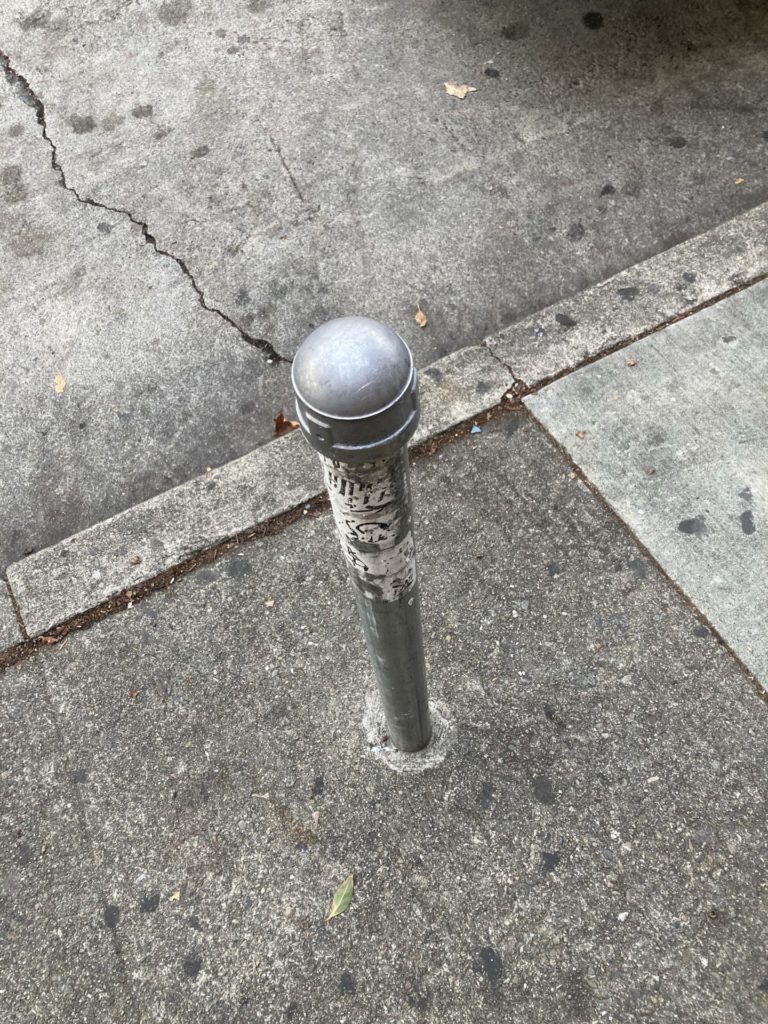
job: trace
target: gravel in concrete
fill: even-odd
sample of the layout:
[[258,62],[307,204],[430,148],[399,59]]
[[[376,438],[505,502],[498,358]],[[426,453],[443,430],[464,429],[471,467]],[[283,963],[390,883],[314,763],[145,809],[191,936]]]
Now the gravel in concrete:
[[763,282],[568,376],[526,399],[527,405],[570,454],[651,553],[767,688],[768,684],[768,624],[765,599],[765,568],[768,563],[768,401],[765,384],[768,367],[765,326],[768,321],[768,282]]
[[[7,573],[29,636],[35,636],[176,565],[195,554],[309,500],[323,491],[322,476],[316,456],[297,432],[255,450],[240,458],[31,556],[9,567]],[[421,380],[422,417],[413,441],[414,445],[496,405],[514,382],[511,373],[484,347],[472,347],[447,356],[425,370]]]
[[[456,739],[445,760],[429,773],[397,774],[366,752],[362,723],[372,684],[339,552],[327,515],[248,545],[136,606],[6,672],[4,689],[50,692],[70,770],[77,772],[96,864],[90,885],[109,896],[127,981],[144,1021],[183,1022],[483,1022],[653,1021],[657,1024],[757,1024],[766,1018],[768,978],[765,956],[767,710],[740,669],[609,512],[577,479],[537,426],[518,414],[417,463],[414,476],[432,693],[456,722]],[[332,893],[350,872],[356,884],[350,910],[326,924]],[[31,928],[20,947],[39,941]]]
[[768,272],[768,203],[618,274],[600,284],[521,321],[487,340],[490,350],[512,368],[516,377],[530,388],[622,342],[632,340],[719,297],[730,290]]

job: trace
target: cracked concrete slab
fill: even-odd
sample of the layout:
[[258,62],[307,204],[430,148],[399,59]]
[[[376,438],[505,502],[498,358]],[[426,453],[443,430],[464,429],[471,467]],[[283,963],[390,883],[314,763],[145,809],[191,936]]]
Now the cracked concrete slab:
[[[380,2],[233,0],[223,8],[197,0],[61,2],[57,0],[13,0],[0,11],[0,41],[45,105],[48,127],[69,180],[82,195],[132,211],[165,249],[182,257],[210,303],[288,357],[312,327],[334,315],[357,312],[380,317],[405,335],[422,366],[767,199],[764,70],[768,12],[758,0],[707,0],[704,4],[619,0],[604,11],[583,11],[567,0],[498,3],[431,0],[408,7]],[[478,90],[459,101],[443,91],[446,80],[471,83]],[[412,323],[418,302],[429,313],[429,327],[420,333]]]
[[[768,12],[753,0],[687,5],[620,0],[603,14],[579,12],[566,0],[545,6],[526,0],[507,5],[430,0],[410,10],[405,31],[400,9],[380,2],[234,0],[223,10],[197,0],[59,2],[55,0],[11,0],[0,9],[0,47],[14,94],[3,102],[2,155],[6,300],[4,432],[12,439],[2,476],[0,565],[60,539],[267,441],[273,415],[291,399],[286,365],[261,366],[260,352],[288,357],[311,327],[338,312],[376,315],[402,331],[421,366],[766,199],[764,54]],[[468,81],[478,89],[460,102],[443,92],[446,80]],[[425,331],[413,324],[417,303],[429,314]],[[53,406],[57,374],[66,381]]]
[[564,378],[525,400],[527,405],[565,449],[668,574],[676,581],[736,654],[768,690],[768,651],[764,572],[768,562],[768,459],[766,455],[768,421],[766,324],[768,320],[768,281],[764,281]]
[[265,354],[251,346],[222,317],[203,308],[191,283],[176,261],[156,252],[128,216],[82,202],[64,186],[23,85],[0,76],[0,294],[4,306],[0,331],[0,373],[4,395],[0,415],[3,455],[0,465],[0,568],[33,550],[46,546],[252,448],[261,441],[289,389],[287,365],[266,363]]
[[[143,1021],[167,1024],[309,1024],[560,1024],[609,1020],[663,1024],[764,1024],[768,992],[764,939],[766,932],[768,712],[744,673],[667,581],[526,414],[518,412],[418,463],[413,474],[431,696],[447,707],[457,732],[444,762],[423,773],[394,775],[367,747],[362,722],[373,683],[330,516],[299,522],[279,535],[247,544],[164,591],[5,672],[5,701],[33,708],[46,693],[59,724],[61,752],[83,805],[94,858],[86,861],[90,892],[105,893],[125,965],[122,977]],[[0,958],[25,983],[28,951],[42,936],[29,928]],[[333,890],[351,871],[356,882],[347,913],[325,923]],[[89,988],[74,962],[69,977],[76,992]],[[59,1014],[56,1024],[80,1024],[80,1016]]]

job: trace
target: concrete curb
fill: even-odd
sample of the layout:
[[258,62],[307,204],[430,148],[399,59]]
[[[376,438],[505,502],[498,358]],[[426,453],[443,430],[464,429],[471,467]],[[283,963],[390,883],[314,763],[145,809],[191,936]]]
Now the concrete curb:
[[[558,303],[485,340],[484,344],[460,350],[421,370],[423,419],[413,442],[414,446],[496,406],[511,389],[530,390],[622,344],[631,342],[765,275],[768,270],[768,203],[621,273],[571,299]],[[194,556],[310,501],[323,491],[316,458],[296,432],[132,508],[8,567],[7,579],[29,639],[35,637],[165,573]],[[23,641],[12,601],[0,595],[0,652]]]
[[632,267],[575,296],[547,308],[486,339],[487,346],[529,390],[535,388],[624,343],[631,342],[768,273],[768,202],[707,232]]
[[[35,637],[176,566],[191,557],[315,498],[322,492],[322,477],[316,457],[297,431],[265,445],[232,462],[159,495],[8,567],[7,577],[29,637]],[[481,345],[458,351],[431,365],[422,372],[422,421],[413,441],[414,445],[498,404],[514,382],[512,374]],[[15,644],[20,640],[14,614]]]

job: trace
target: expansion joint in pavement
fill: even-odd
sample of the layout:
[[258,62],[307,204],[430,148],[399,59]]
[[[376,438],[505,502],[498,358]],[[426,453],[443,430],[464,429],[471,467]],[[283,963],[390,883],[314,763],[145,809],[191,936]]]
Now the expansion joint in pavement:
[[147,223],[141,220],[125,208],[110,205],[80,194],[68,181],[59,159],[56,145],[49,134],[44,104],[25,77],[13,67],[7,54],[0,50],[0,62],[7,81],[26,105],[33,108],[44,139],[50,148],[52,167],[62,188],[73,195],[80,204],[127,217],[129,221],[140,229],[144,240],[158,255],[173,260],[191,284],[201,305],[206,311],[216,315],[237,331],[242,340],[260,351],[265,357],[267,364],[288,363],[292,361],[279,354],[268,340],[251,335],[222,310],[207,301],[203,291],[183,258],[159,246]]

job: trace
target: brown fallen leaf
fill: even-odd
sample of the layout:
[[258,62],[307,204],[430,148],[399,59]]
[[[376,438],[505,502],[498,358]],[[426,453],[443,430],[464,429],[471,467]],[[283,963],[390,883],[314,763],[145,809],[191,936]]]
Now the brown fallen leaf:
[[67,385],[66,379],[61,373],[57,373],[55,377],[54,385],[54,389],[56,394],[62,394],[65,389]]
[[277,437],[281,436],[298,428],[299,424],[298,422],[285,417],[282,410],[280,410],[274,420],[274,433]]
[[579,439],[583,439],[586,435],[586,431],[576,431],[576,435]]
[[428,319],[424,311],[419,306],[415,315],[415,323],[421,328],[425,328],[428,323]]
[[741,185],[745,183],[745,179],[742,177],[738,177],[740,178],[735,179],[734,184],[737,185]]
[[129,560],[131,565],[139,565],[142,561],[141,556],[137,554],[131,555]]
[[469,93],[477,91],[475,87],[465,84],[460,85],[449,81],[443,83],[445,92],[449,95],[461,100],[463,100]]
[[132,689],[128,691],[128,694],[129,698],[134,699],[137,697],[140,692],[138,689]]
[[637,364],[637,360],[633,359],[629,359],[628,361],[627,359],[627,366],[632,367],[636,366]]

